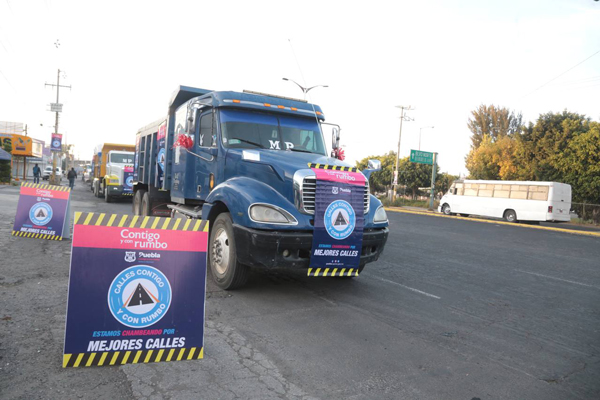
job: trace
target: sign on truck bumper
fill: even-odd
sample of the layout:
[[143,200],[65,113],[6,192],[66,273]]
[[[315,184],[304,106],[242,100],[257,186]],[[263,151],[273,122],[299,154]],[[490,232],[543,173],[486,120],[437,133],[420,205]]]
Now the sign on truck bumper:
[[[237,258],[240,263],[253,267],[268,268],[291,268],[308,269],[313,241],[313,232],[266,231],[249,228],[234,224],[234,231],[237,247]],[[363,234],[362,249],[360,259],[360,266],[377,260],[384,248],[389,232],[388,228],[371,229],[365,228]]]
[[131,189],[127,188],[122,185],[107,185],[106,190],[108,190],[108,194],[112,197],[117,196],[133,196],[133,192]]

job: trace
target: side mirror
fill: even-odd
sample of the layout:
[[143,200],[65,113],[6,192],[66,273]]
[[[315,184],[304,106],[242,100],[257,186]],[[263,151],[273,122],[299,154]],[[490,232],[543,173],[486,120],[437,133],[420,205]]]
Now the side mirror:
[[381,170],[381,160],[371,159],[369,161],[368,159],[368,164],[367,168],[371,170],[377,171]]
[[339,144],[340,136],[339,130],[337,127],[333,127],[332,130],[332,149],[334,150],[339,148]]

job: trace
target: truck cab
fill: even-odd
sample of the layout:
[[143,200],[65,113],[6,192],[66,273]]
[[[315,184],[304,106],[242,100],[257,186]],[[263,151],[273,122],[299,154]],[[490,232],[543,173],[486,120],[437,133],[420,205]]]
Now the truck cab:
[[92,190],[97,197],[104,198],[106,202],[111,202],[113,199],[133,196],[133,165],[135,153],[131,151],[117,150],[111,150],[109,145],[105,145],[94,159],[99,163],[94,170],[95,176],[92,185]]
[[[173,215],[179,212],[187,217],[208,220],[210,228],[208,263],[216,282],[221,288],[230,289],[241,286],[247,278],[248,268],[309,268],[314,225],[316,177],[309,165],[327,165],[333,167],[351,167],[344,162],[328,156],[322,130],[327,129],[323,112],[319,106],[299,100],[252,92],[211,91],[181,86],[172,97],[168,116],[138,130],[136,145],[133,212],[137,215]],[[388,221],[381,203],[369,193],[368,178],[364,187],[364,226],[360,270],[368,263],[377,260],[383,249],[388,235]],[[339,127],[332,128],[332,147],[339,146]],[[374,168],[362,172],[367,178]]]

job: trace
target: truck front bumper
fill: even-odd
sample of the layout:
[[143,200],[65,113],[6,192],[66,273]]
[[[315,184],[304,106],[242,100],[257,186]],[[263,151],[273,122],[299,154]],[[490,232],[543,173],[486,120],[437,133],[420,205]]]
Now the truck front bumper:
[[[238,262],[252,267],[267,268],[289,268],[308,269],[313,239],[313,232],[262,231],[233,224],[237,251]],[[360,261],[361,266],[378,259],[384,248],[389,232],[389,228],[381,228],[377,229],[365,229],[363,233],[363,240]]]
[[107,185],[106,188],[108,191],[109,196],[113,197],[118,196],[129,197],[133,196],[133,191],[131,190],[125,190],[124,186],[120,185]]

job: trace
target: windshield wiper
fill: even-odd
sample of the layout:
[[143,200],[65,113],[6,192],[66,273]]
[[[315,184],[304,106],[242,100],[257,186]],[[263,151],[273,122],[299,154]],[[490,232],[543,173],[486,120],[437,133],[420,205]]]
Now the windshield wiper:
[[228,140],[238,140],[242,142],[250,144],[256,146],[260,148],[265,148],[265,147],[258,143],[257,143],[243,139],[239,138],[232,138]]
[[311,151],[301,149],[293,148],[288,148],[288,150],[297,152],[312,153]]

